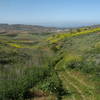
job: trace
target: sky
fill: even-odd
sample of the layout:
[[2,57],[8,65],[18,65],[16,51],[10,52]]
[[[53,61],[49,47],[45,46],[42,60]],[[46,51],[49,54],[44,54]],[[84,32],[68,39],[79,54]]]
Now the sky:
[[100,0],[0,0],[0,23],[17,24],[23,24],[46,25],[52,25],[50,26],[57,25],[71,25],[88,24],[100,24]]

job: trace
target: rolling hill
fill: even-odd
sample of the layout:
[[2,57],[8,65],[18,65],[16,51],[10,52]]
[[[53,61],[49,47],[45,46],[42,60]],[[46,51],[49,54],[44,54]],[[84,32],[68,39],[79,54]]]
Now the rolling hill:
[[[54,28],[53,27],[54,32],[52,33],[52,29],[51,28],[47,28],[36,26],[25,26],[15,25],[11,26],[7,25],[1,25],[0,27],[0,31],[2,31],[2,34],[0,34],[0,89],[0,100],[30,100],[28,99],[37,100],[100,100],[100,45],[100,28],[99,26],[83,27],[75,29],[72,29],[68,31],[67,32],[63,31],[56,33],[58,29]],[[37,33],[46,33],[44,32],[48,32],[51,34],[34,34]],[[14,31],[18,32],[18,34],[12,35],[11,34]],[[9,34],[5,34],[5,33],[9,33]],[[20,34],[23,33],[24,31],[24,34]],[[37,31],[34,30],[36,29]]]

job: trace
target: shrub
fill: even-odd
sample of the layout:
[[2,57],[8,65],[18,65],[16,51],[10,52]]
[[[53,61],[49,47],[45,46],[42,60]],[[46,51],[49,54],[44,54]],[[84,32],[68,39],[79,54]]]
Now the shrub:
[[72,54],[70,55],[69,55],[64,58],[65,60],[65,67],[72,68],[70,69],[78,68],[76,69],[80,68],[83,60],[82,56],[73,54]]
[[1,100],[3,100],[3,98],[9,99],[17,99],[24,98],[24,96],[27,90],[33,87],[39,82],[45,79],[45,77],[47,77],[49,73],[48,72],[48,68],[41,68],[37,67],[33,67],[31,68],[27,68],[23,70],[22,68],[22,70],[20,69],[16,71],[12,70],[15,72],[10,72],[10,73],[7,77],[6,75],[6,79],[3,79],[0,83],[0,85],[3,87],[0,87],[0,94],[3,94],[1,95],[0,96],[0,98],[2,98]]
[[48,78],[43,82],[38,85],[38,89],[39,88],[46,92],[49,92],[54,95],[55,94],[59,100],[61,100],[62,96],[69,94],[68,93],[68,91],[63,88],[62,82],[58,76],[56,72],[51,72],[51,77]]

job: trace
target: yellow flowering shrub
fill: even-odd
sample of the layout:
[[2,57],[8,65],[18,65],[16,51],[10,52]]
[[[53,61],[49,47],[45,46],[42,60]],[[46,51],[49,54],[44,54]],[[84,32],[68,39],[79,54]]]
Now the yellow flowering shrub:
[[23,48],[23,47],[17,44],[13,43],[9,43],[10,46],[18,48]]
[[47,41],[49,41],[50,44],[58,42],[58,41],[63,39],[67,37],[71,37],[81,35],[88,34],[100,31],[100,28],[95,28],[93,29],[85,30],[80,32],[72,33],[61,33],[54,36],[48,38]]

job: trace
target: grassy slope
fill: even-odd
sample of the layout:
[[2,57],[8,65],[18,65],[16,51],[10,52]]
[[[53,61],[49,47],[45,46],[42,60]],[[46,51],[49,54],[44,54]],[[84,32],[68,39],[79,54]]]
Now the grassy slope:
[[[51,96],[47,97],[48,95],[45,96],[41,98],[36,98],[36,100],[48,100],[52,98],[55,100],[55,96],[58,96],[60,88],[58,87],[62,84],[59,84],[59,80],[62,81],[63,86],[68,92],[68,94],[61,99],[66,100],[99,100],[100,98],[99,94],[100,92],[100,86],[99,88],[100,82],[99,78],[100,66],[100,38],[100,28],[95,28],[97,29],[86,30],[82,30],[82,32],[74,33],[62,34],[62,33],[57,35],[51,36],[40,36],[29,34],[31,35],[26,34],[21,36],[20,34],[16,36],[13,37],[9,36],[0,36],[0,53],[4,52],[5,56],[0,56],[1,58],[7,56],[5,57],[7,57],[14,52],[19,53],[13,57],[11,56],[10,61],[15,60],[14,64],[12,66],[10,63],[11,67],[9,71],[8,69],[8,73],[10,71],[13,69],[14,72],[18,71],[16,68],[23,72],[19,74],[23,76],[24,68],[27,72],[28,71],[27,67],[32,67],[33,72],[29,71],[30,72],[34,73],[35,68],[31,66],[37,66],[41,68],[39,70],[47,71],[46,75],[44,76],[48,75],[48,69],[48,68],[52,68],[49,70],[51,73],[49,76],[49,78],[45,79],[43,77],[43,73],[40,72],[40,76],[44,81],[41,82],[39,79],[36,80],[37,76],[32,78],[33,77],[31,76],[35,74],[31,74],[29,79],[29,75],[25,82],[32,82],[34,79],[39,82],[35,86],[35,88],[42,90],[47,93],[51,94]],[[16,63],[16,59],[23,60],[19,63]],[[1,70],[3,66],[9,66],[8,62],[6,65],[0,65]],[[27,59],[27,55],[31,56],[31,60]],[[32,88],[34,92],[34,87],[31,83],[30,89],[31,88]],[[7,71],[5,69],[0,72],[0,75],[2,75],[3,71]],[[27,63],[23,64],[25,60],[29,63]],[[41,69],[42,66],[45,69]],[[26,60],[25,58],[24,60],[25,56],[26,54]],[[15,66],[15,69],[12,68]],[[4,61],[6,61],[5,58]],[[24,54],[24,59],[23,57]],[[57,72],[56,74],[54,73]],[[12,72],[11,75],[13,74]],[[25,84],[28,85],[30,84]]]
[[[71,91],[72,95],[68,97],[67,98],[66,96],[64,100],[66,100],[68,98],[68,100],[98,100],[100,99],[99,92],[100,87],[99,89],[100,82],[99,79],[100,59],[99,54],[100,56],[100,34],[99,32],[95,32],[95,33],[81,35],[81,34],[77,36],[77,35],[65,38],[67,37],[65,35],[65,37],[62,41],[56,42],[56,46],[54,47],[58,47],[60,43],[64,46],[59,49],[58,48],[59,55],[57,56],[61,56],[61,54],[63,55],[63,59],[59,61],[56,65],[56,70],[58,70],[59,76],[62,80],[65,88]],[[89,65],[87,64],[92,63]],[[65,71],[60,71],[63,70]],[[88,68],[89,67],[91,68]],[[98,71],[95,71],[96,70]],[[99,81],[96,81],[97,80]]]

